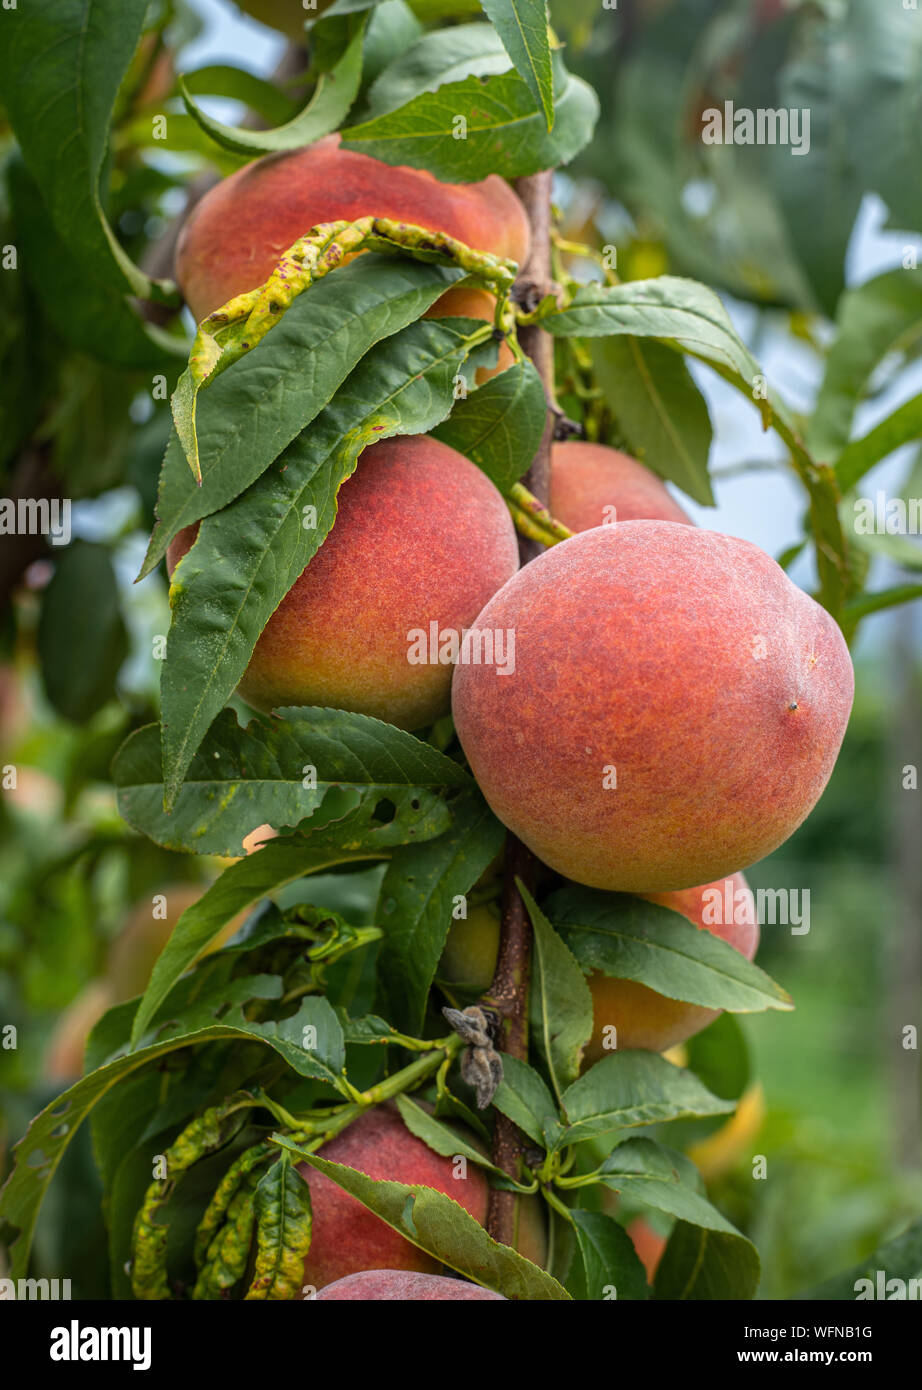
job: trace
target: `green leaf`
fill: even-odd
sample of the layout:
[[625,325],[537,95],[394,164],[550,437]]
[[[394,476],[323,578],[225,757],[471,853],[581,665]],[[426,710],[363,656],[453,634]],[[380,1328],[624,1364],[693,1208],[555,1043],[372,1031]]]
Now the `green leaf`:
[[[93,1071],[49,1104],[37,1115],[15,1150],[15,1165],[0,1195],[0,1222],[5,1228],[5,1241],[11,1254],[11,1278],[25,1277],[29,1267],[29,1255],[36,1221],[46,1190],[81,1123],[104,1096],[142,1067],[177,1050],[215,1041],[262,1041],[289,1062],[295,1057],[302,1075],[315,1074],[310,1054],[247,1023],[238,1010],[233,1024],[213,1021],[189,1033],[178,1032],[150,1043],[142,1049],[121,1056]],[[214,998],[210,1006],[216,1014],[221,1006],[219,998]],[[325,1004],[325,1000],[306,1000],[302,1003]]]
[[872,372],[887,354],[914,349],[922,337],[922,269],[889,271],[847,292],[840,299],[836,323],[837,333],[827,356],[825,374],[805,436],[806,449],[815,457],[831,464],[836,463],[848,444],[855,411],[867,391]]
[[[740,339],[716,293],[696,281],[670,276],[661,276],[653,279],[632,281],[616,286],[592,284],[579,288],[569,306],[545,316],[541,326],[556,336],[604,337],[618,335],[660,339],[718,369],[734,374],[748,384],[750,394],[760,374],[759,365]],[[770,406],[762,400],[763,415],[770,416]]]
[[257,852],[230,866],[195,904],[182,915],[153,969],[147,989],[136,1012],[132,1033],[132,1045],[137,1045],[159,1007],[182,974],[229,921],[262,898],[269,891],[311,873],[339,864],[386,858],[391,847],[421,833],[432,833],[432,826],[425,823],[425,812],[412,810],[412,791],[406,795],[406,804],[398,805],[393,819],[385,825],[374,819],[374,804],[358,804],[358,794],[353,791],[328,795],[323,805],[299,834],[274,839]]
[[132,734],[121,747],[112,765],[121,816],[133,827],[168,849],[207,854],[242,855],[242,838],[266,822],[276,829],[296,826],[320,808],[331,788],[349,788],[362,803],[399,798],[409,790],[420,803],[416,810],[432,817],[443,828],[449,817],[438,808],[438,790],[469,786],[469,777],[458,764],[410,734],[368,716],[312,707],[288,710],[284,719],[254,718],[242,729],[233,711],[227,709],[214,721],[191,767],[172,814],[164,814],[159,728],[150,724]]
[[531,360],[516,363],[458,401],[448,419],[429,432],[473,461],[488,475],[501,492],[505,492],[527,471],[541,443],[547,412],[547,405],[541,380]]
[[530,1138],[543,1148],[547,1146],[547,1134],[560,1128],[555,1101],[539,1073],[516,1057],[503,1054],[503,1078],[493,1097],[492,1104],[516,1124]]
[[363,53],[363,84],[367,90],[386,68],[409,50],[424,33],[423,26],[406,0],[382,0],[371,13],[366,31]]
[[[922,1220],[917,1220],[908,1226],[899,1236],[885,1244],[857,1265],[808,1291],[795,1295],[798,1300],[831,1300],[852,1302],[863,1299],[906,1297],[906,1290],[886,1289],[886,1281],[897,1279],[907,1284],[912,1280],[922,1279]],[[880,1292],[879,1271],[884,1271],[884,1291]],[[864,1286],[859,1288],[861,1281],[869,1281]]]
[[460,182],[477,181],[494,172],[510,179],[569,163],[591,138],[598,114],[598,98],[585,83],[567,72],[555,54],[555,98],[553,131],[548,131],[527,84],[514,72],[468,77],[416,96],[403,106],[343,130],[343,147],[362,151],[387,163],[427,169],[438,178]]
[[715,1094],[723,1098],[735,1100],[741,1097],[750,1080],[751,1068],[748,1046],[740,1024],[731,1013],[723,1013],[705,1028],[686,1042],[686,1066]]
[[713,1230],[678,1221],[657,1268],[654,1284],[654,1299],[659,1300],[748,1300],[755,1296],[760,1277],[760,1261],[755,1247],[739,1234]]
[[551,129],[554,123],[553,76],[549,38],[546,0],[483,0],[483,9],[498,33],[518,73],[522,77],[543,113],[547,129]]
[[243,496],[204,521],[195,544],[176,571],[170,591],[172,621],[161,681],[164,759],[167,799],[171,803],[202,737],[243,676],[261,631],[319,548],[335,522],[338,489],[354,471],[363,447],[397,434],[422,434],[446,416],[452,405],[454,384],[467,359],[469,334],[483,330],[478,320],[452,319],[416,322],[368,353],[318,417]]
[[203,473],[203,486],[197,486],[175,430],[167,449],[159,486],[156,525],[140,577],[144,577],[162,559],[172,538],[184,527],[223,508],[252,484],[324,407],[369,349],[419,318],[463,273],[456,268],[365,254],[312,285],[307,292],[297,297],[276,327],[251,351],[202,392],[197,411],[197,429]]
[[701,1178],[693,1162],[683,1154],[646,1138],[631,1138],[620,1144],[600,1167],[603,1184],[628,1199],[667,1213],[689,1223],[711,1230],[738,1235],[737,1231],[706,1198],[701,1191]]
[[707,404],[680,355],[653,339],[644,340],[627,334],[591,342],[591,354],[598,383],[636,457],[659,476],[675,483],[699,504],[716,505],[707,468],[712,432]]
[[572,1272],[567,1282],[577,1290],[576,1296],[582,1300],[647,1300],[650,1296],[645,1270],[626,1231],[614,1218],[606,1214],[575,1209],[569,1214],[575,1232],[581,1268],[576,1276]]
[[473,1145],[460,1137],[454,1130],[437,1119],[406,1095],[398,1095],[396,1099],[396,1105],[408,1130],[437,1154],[450,1158],[463,1157],[469,1162],[503,1176],[502,1171],[494,1165],[488,1157]]
[[573,885],[558,891],[544,904],[550,918],[586,973],[596,969],[609,976],[634,980],[670,998],[684,1000],[707,1008],[728,1009],[738,1012],[759,1012],[769,1008],[790,1010],[793,1006],[790,996],[740,952],[709,930],[698,928],[678,912],[631,894],[611,893]]
[[907,443],[922,438],[922,393],[906,401],[864,436],[847,444],[836,461],[835,472],[841,491],[848,492],[877,463]]
[[567,1300],[568,1294],[551,1276],[509,1247],[495,1242],[469,1213],[449,1196],[422,1185],[372,1179],[362,1173],[305,1151],[285,1138],[276,1138],[280,1145],[343,1188],[410,1242],[459,1273],[514,1300]]
[[624,1051],[601,1059],[567,1089],[562,1098],[562,1107],[569,1124],[561,1139],[561,1145],[579,1142],[617,1129],[639,1127],[680,1118],[726,1114],[734,1109],[734,1102],[719,1099],[710,1093],[693,1074],[671,1064],[657,1054],[640,1051]]
[[770,170],[780,209],[793,250],[805,271],[819,307],[832,318],[845,283],[845,258],[852,229],[862,198],[863,188],[855,176],[853,142],[844,135],[841,87],[843,76],[835,56],[845,45],[833,25],[814,25],[805,33],[802,49],[781,70],[777,105],[788,110],[810,111],[809,154],[798,157],[790,148],[775,150]]
[[422,844],[414,844],[395,851],[380,888],[376,920],[386,931],[378,961],[379,980],[398,1024],[406,1031],[415,1032],[421,1025],[429,992],[448,933],[455,897],[467,894],[502,848],[505,832],[478,792],[472,790],[451,803],[451,825],[443,834]]
[[100,361],[118,368],[156,368],[168,371],[188,353],[188,343],[143,323],[126,299],[126,285],[117,273],[107,281],[75,266],[68,241],[58,233],[45,205],[39,185],[22,161],[14,157],[7,166],[7,175],[18,240],[22,242],[20,265],[29,285],[61,340]]
[[424,34],[381,72],[369,88],[367,108],[364,114],[366,121],[402,107],[417,98],[440,87],[471,77],[481,77],[510,72],[510,60],[500,38],[491,25],[480,22],[457,25]]
[[3,13],[4,42],[0,51],[0,91],[26,163],[42,191],[58,236],[67,246],[68,259],[76,258],[87,276],[105,286],[121,285],[122,292],[150,298],[153,284],[133,265],[116,240],[103,211],[100,192],[113,106],[120,85],[141,37],[149,0],[43,0],[42,5],[25,4]]
[[579,1074],[583,1052],[592,1034],[593,1012],[591,995],[581,968],[523,885],[518,883],[534,932],[533,973],[530,1002],[531,1022],[547,1064],[555,1094],[561,1099],[565,1090]]
[[117,675],[128,653],[128,638],[119,603],[118,590],[111,554],[107,547],[78,540],[55,552],[55,572],[43,596],[38,635],[38,647],[45,691],[51,704],[63,717],[75,723],[85,723],[115,696]]
[[290,98],[275,85],[243,69],[214,63],[184,74],[182,80],[187,92],[194,96],[216,96],[239,101],[273,124],[283,124],[293,117],[294,106]]
[[219,146],[232,152],[253,156],[296,149],[310,144],[337,129],[345,118],[357,95],[361,79],[364,24],[359,24],[342,58],[330,72],[321,74],[312,97],[303,111],[285,124],[269,131],[256,131],[228,126],[213,119],[196,105],[186,84],[180,79],[180,88],[187,111]]
[[305,1258],[310,1248],[312,1224],[310,1189],[291,1162],[288,1154],[282,1154],[278,1161],[262,1176],[256,1190],[255,1203],[257,1227],[255,1263],[251,1285],[246,1295],[246,1300],[291,1300],[301,1295]]
[[847,603],[843,610],[843,622],[851,628],[861,619],[875,612],[882,611],[922,597],[922,583],[896,586],[886,590],[866,594]]

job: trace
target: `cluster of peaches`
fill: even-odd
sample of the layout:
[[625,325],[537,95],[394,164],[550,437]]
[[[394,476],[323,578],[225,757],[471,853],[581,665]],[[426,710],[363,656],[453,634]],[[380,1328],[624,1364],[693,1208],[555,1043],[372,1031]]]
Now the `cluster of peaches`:
[[[475,778],[492,810],[551,870],[580,885],[649,897],[703,928],[702,894],[730,877],[735,911],[715,931],[751,960],[759,937],[753,899],[739,871],[780,846],[810,812],[830,776],[850,711],[854,678],[846,645],[834,621],[754,544],[696,527],[657,477],[623,453],[589,441],[554,445],[549,511],[574,534],[521,568],[510,510],[491,480],[468,459],[431,436],[387,439],[366,450],[339,494],[335,527],[266,626],[239,689],[257,710],[313,705],[356,711],[415,732],[450,713]],[[458,187],[342,149],[335,135],[295,153],[261,159],[216,186],[196,207],[179,242],[177,277],[197,321],[267,278],[284,250],[315,224],[373,214],[445,232],[470,245],[522,263],[529,250],[529,222],[512,189],[498,177]],[[314,1198],[314,1239],[304,1278],[328,1297],[499,1297],[453,1280],[445,1293],[428,1258],[318,1173],[306,1170]],[[484,1221],[488,1186],[478,1171],[458,1183],[449,1164],[406,1131],[396,1114],[384,1109],[365,1116],[329,1146],[329,1156],[379,1177],[427,1183],[448,1192]],[[620,1047],[664,1051],[699,1031],[715,1015],[702,1007],[658,995],[640,983],[592,975],[596,1027],[587,1060],[598,1058],[610,1034]],[[441,977],[481,989],[490,984],[499,922],[487,906],[451,927]],[[409,660],[409,634],[434,625],[439,633],[486,631],[512,639],[506,664]],[[431,312],[493,318],[494,304],[485,290],[449,290]],[[540,1262],[540,1231],[525,1211],[519,1248]],[[167,559],[171,574],[195,539],[193,527],[176,537]],[[497,372],[512,360],[503,344]]]

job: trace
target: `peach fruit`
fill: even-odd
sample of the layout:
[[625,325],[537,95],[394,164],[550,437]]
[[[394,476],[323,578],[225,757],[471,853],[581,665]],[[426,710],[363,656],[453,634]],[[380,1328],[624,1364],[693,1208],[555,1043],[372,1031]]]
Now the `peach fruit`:
[[749,542],[676,523],[643,520],[597,527],[554,546],[521,570],[493,597],[477,619],[477,628],[515,634],[515,669],[511,675],[485,665],[461,664],[455,669],[452,702],[456,728],[475,777],[494,812],[544,863],[572,880],[601,889],[655,893],[712,882],[760,859],[786,840],[811,810],[829,779],[848,719],[853,693],[853,674],[846,643],[831,616],[790,581],[775,561]]
[[[355,474],[340,488],[336,525],[265,627],[238,690],[256,709],[269,710],[290,705],[317,705],[361,712],[414,730],[449,712],[452,664],[411,660],[414,632],[427,634],[428,655],[433,655],[428,633],[468,629],[486,602],[518,568],[518,554],[514,527],[500,493],[482,471],[453,449],[425,435],[385,440],[364,451]],[[195,527],[182,530],[169,547],[167,561],[170,574],[194,541]]]
[[631,456],[603,445],[588,442],[568,441],[553,444],[552,452],[549,508],[553,516],[573,532],[581,532],[601,525],[640,519],[693,523],[669,492],[660,478]]
[[[365,154],[340,148],[340,136],[335,133],[299,150],[267,156],[240,169],[210,190],[197,204],[184,227],[177,248],[176,276],[193,316],[200,321],[235,296],[265,283],[283,253],[317,224],[374,215],[448,234],[472,247],[523,263],[529,253],[530,229],[527,214],[509,184],[495,174],[473,184],[445,184],[424,170],[387,165]],[[449,290],[430,311],[433,316],[460,315],[492,320],[495,305],[491,294],[473,286]],[[509,348],[502,344],[497,371],[512,362]]]
[[[441,1263],[409,1241],[322,1173],[303,1163],[298,1168],[310,1188],[313,1213],[312,1243],[304,1266],[304,1284],[321,1288],[348,1275],[373,1269],[441,1273]],[[452,1159],[438,1155],[405,1127],[397,1109],[388,1104],[369,1110],[321,1149],[321,1157],[359,1170],[374,1178],[427,1186],[449,1195],[482,1224],[486,1221],[489,1186],[482,1170],[468,1163],[465,1177],[456,1177]]]
[[316,1296],[317,1301],[371,1301],[388,1300],[423,1301],[470,1300],[506,1301],[503,1295],[461,1279],[402,1270],[381,1269],[356,1272],[325,1286]]
[[[593,1062],[607,1055],[605,1027],[615,1026],[618,1050],[641,1049],[663,1052],[699,1032],[718,1016],[718,1011],[685,1001],[670,998],[637,981],[609,976],[594,970],[588,980],[593,1002],[594,1020],[593,1034],[586,1051],[586,1062]],[[725,899],[725,881],[684,890],[642,895],[652,901],[681,914],[701,930],[710,930],[751,961],[758,947],[759,930],[753,897],[742,874],[734,874],[730,880],[733,908],[730,921],[715,923],[705,920],[711,897],[704,897],[708,889],[717,889],[722,903]]]

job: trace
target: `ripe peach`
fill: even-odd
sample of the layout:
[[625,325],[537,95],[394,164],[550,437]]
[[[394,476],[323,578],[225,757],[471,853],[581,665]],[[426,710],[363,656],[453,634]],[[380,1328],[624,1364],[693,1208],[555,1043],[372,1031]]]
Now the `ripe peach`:
[[[477,183],[446,184],[424,170],[388,165],[362,153],[341,149],[338,133],[296,151],[267,156],[239,170],[209,191],[195,207],[184,227],[177,248],[176,276],[195,319],[199,322],[234,296],[265,283],[283,252],[316,224],[375,215],[445,233],[475,248],[523,263],[530,247],[530,228],[526,212],[508,183],[494,174]],[[431,311],[433,316],[468,315],[489,320],[493,318],[494,298],[482,289],[460,288],[448,291]],[[510,364],[511,355],[504,345],[497,369]]]
[[[298,1170],[310,1186],[313,1215],[312,1243],[304,1266],[304,1284],[321,1288],[347,1275],[372,1269],[415,1271],[432,1274],[441,1273],[441,1264],[409,1241],[324,1175],[302,1162]],[[387,1104],[368,1111],[321,1149],[321,1156],[364,1172],[373,1178],[429,1186],[452,1197],[482,1224],[487,1217],[488,1185],[482,1170],[468,1163],[465,1178],[455,1177],[452,1159],[438,1155],[406,1128],[396,1109]]]
[[[259,710],[293,705],[317,705],[362,712],[408,729],[416,729],[449,712],[452,664],[410,660],[421,653],[413,633],[424,633],[430,657],[433,653],[427,634],[468,629],[488,599],[517,570],[518,554],[514,529],[502,496],[482,471],[453,449],[424,435],[382,441],[363,453],[356,472],[340,489],[336,525],[265,627],[239,688],[244,699]],[[170,574],[193,543],[195,528],[182,530],[170,547],[167,559]]]
[[455,668],[452,699],[456,728],[475,777],[495,813],[543,862],[570,879],[602,889],[652,893],[709,883],[763,857],[783,842],[807,816],[827,783],[845,730],[853,694],[853,673],[845,641],[831,617],[791,582],[772,559],[747,541],[664,521],[631,521],[583,532],[543,553],[512,578],[477,617],[477,629],[515,632],[515,669],[512,675],[472,663]]
[[573,532],[581,532],[601,525],[640,519],[693,523],[669,492],[659,477],[629,455],[599,444],[576,441],[554,443],[552,450],[549,508],[553,516]]
[[501,1294],[458,1278],[399,1270],[380,1269],[357,1272],[325,1286],[316,1296],[316,1301],[347,1301],[390,1300],[421,1301],[472,1300],[507,1301]]
[[[607,1055],[605,1027],[615,1026],[617,1050],[640,1049],[662,1052],[686,1040],[716,1018],[719,1012],[685,1001],[670,998],[637,981],[611,977],[595,970],[588,977],[594,1012],[593,1034],[586,1052],[587,1063]],[[710,930],[751,960],[758,946],[759,930],[753,897],[742,874],[735,874],[727,881],[731,887],[733,908],[729,921],[710,922],[707,910],[714,896],[704,897],[708,889],[717,889],[721,904],[726,900],[725,881],[684,890],[645,895],[649,900],[680,913],[701,930]]]

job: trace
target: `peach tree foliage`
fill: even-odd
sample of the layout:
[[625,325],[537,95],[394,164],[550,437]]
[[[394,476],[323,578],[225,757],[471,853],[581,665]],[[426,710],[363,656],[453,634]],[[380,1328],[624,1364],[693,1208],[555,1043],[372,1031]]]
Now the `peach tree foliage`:
[[[520,485],[545,426],[542,381],[516,340],[524,321],[552,333],[568,408],[600,438],[623,439],[622,424],[655,469],[699,501],[711,501],[708,410],[686,363],[702,364],[736,389],[780,440],[804,497],[804,547],[815,553],[819,600],[850,637],[862,615],[922,593],[916,582],[869,594],[866,559],[843,528],[843,498],[879,459],[919,428],[915,401],[863,439],[851,440],[853,410],[878,362],[920,322],[916,274],[901,278],[899,302],[886,275],[842,296],[816,415],[804,423],[771,389],[712,288],[681,275],[579,284],[560,266],[561,293],[525,311],[510,296],[516,267],[447,239],[367,218],[292,247],[283,304],[275,280],[184,338],[174,286],[141,270],[112,222],[119,188],[153,168],[135,157],[150,141],[136,54],[141,39],[163,46],[167,6],[150,21],[147,0],[52,0],[5,18],[2,95],[18,148],[5,159],[7,239],[29,241],[29,302],[12,306],[35,329],[26,365],[7,344],[15,382],[58,336],[71,354],[118,369],[122,400],[155,372],[173,391],[157,410],[161,463],[145,577],[185,525],[203,523],[174,593],[158,720],[133,729],[117,749],[111,774],[123,820],[155,845],[188,854],[236,856],[252,827],[267,822],[282,832],[255,855],[232,862],[180,920],[140,999],[112,1008],[92,1033],[84,1077],[34,1119],[1,1200],[15,1274],[25,1273],[39,1204],[81,1122],[89,1121],[109,1216],[114,1296],[296,1298],[312,1229],[308,1187],[294,1175],[294,1160],[314,1166],[438,1261],[514,1299],[603,1298],[752,1298],[760,1277],[756,1249],[708,1200],[693,1164],[669,1143],[669,1123],[730,1113],[748,1078],[743,1045],[729,1018],[720,1019],[722,1058],[692,1044],[685,1068],[648,1052],[620,1052],[580,1071],[593,1020],[583,961],[594,939],[593,965],[728,1014],[790,1006],[784,990],[728,946],[655,904],[575,887],[538,902],[521,886],[535,933],[529,1063],[509,1056],[489,1104],[478,1110],[463,1038],[440,1015],[447,995],[436,979],[454,904],[473,890],[501,849],[504,837],[444,724],[422,738],[358,714],[299,707],[242,722],[229,704],[264,625],[336,523],[336,495],[371,440],[427,432],[465,453],[497,484],[523,531],[551,545],[562,533]],[[599,101],[548,36],[543,0],[490,0],[486,22],[413,30],[356,0],[312,25],[311,93],[302,110],[269,84],[226,68],[177,80],[168,96],[182,148],[230,170],[256,155],[295,149],[340,129],[345,147],[457,181],[526,176],[590,152]],[[394,1099],[408,1129],[441,1155],[463,1154],[500,1185],[543,1196],[554,1239],[546,1270],[495,1240],[451,1199],[428,1188],[376,1180],[324,1158],[322,1145],[367,1109]],[[623,404],[624,422],[599,407],[599,392],[641,363],[651,368],[666,413],[689,424],[690,449],[673,455],[662,447],[663,420]],[[624,1227],[602,1205],[603,1190],[676,1222],[651,1291]],[[496,323],[422,315],[459,281],[487,286],[497,295]],[[87,719],[109,696],[123,630],[115,613],[89,663],[103,678],[68,715]],[[529,1160],[512,1180],[485,1156],[496,1111],[520,1128]],[[267,117],[264,130],[221,125],[196,103],[213,92],[239,96]],[[478,387],[474,373],[495,360],[497,328],[513,347],[514,365]],[[310,902],[312,876],[337,871],[341,902]],[[230,945],[200,961],[202,951],[242,909],[251,915]],[[103,469],[97,478],[66,477],[74,495],[95,495],[115,479]],[[105,586],[112,559],[99,547],[83,560]],[[167,1154],[169,1177],[150,1181],[151,1151]],[[330,244],[367,251],[345,266]],[[480,1142],[467,1144],[451,1126],[461,1121]]]

